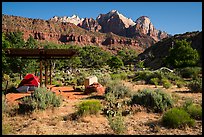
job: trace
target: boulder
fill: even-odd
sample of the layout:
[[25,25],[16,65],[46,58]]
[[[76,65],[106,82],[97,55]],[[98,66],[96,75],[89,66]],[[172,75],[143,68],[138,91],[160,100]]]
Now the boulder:
[[84,94],[85,93],[86,94],[90,94],[94,92],[95,93],[98,95],[103,95],[105,93],[105,89],[100,83],[94,82],[94,83],[85,88]]

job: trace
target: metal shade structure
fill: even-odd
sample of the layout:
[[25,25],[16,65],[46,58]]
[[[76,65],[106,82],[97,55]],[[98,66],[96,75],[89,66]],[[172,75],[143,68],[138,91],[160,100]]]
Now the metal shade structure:
[[[45,62],[44,67],[45,65],[45,86],[47,86],[47,77],[48,65],[47,60],[56,59],[67,59],[72,57],[78,54],[76,51],[77,50],[69,49],[30,49],[12,48],[8,48],[4,50],[7,57],[22,57],[24,59],[40,59],[40,86],[42,86],[42,60],[46,61]],[[50,85],[51,83],[51,62],[50,64]]]

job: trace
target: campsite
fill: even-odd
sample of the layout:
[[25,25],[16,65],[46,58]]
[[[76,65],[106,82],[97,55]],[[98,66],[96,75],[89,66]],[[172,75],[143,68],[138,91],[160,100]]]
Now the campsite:
[[[156,113],[147,107],[138,104],[133,106],[127,105],[127,103],[131,98],[127,97],[116,99],[116,102],[114,102],[113,98],[108,97],[108,94],[98,94],[97,92],[93,92],[86,94],[84,93],[85,89],[84,85],[78,86],[63,86],[63,79],[60,80],[54,85],[48,85],[46,89],[50,92],[54,93],[58,96],[62,97],[62,104],[58,107],[49,107],[46,109],[42,109],[24,113],[19,112],[19,104],[24,96],[31,96],[33,91],[22,92],[18,93],[10,93],[6,94],[7,109],[5,109],[4,122],[3,124],[10,134],[15,134],[28,135],[32,134],[45,135],[76,135],[98,134],[107,135],[111,134],[148,135],[167,135],[165,134],[174,135],[181,135],[185,134],[194,135],[202,134],[202,121],[196,119],[196,123],[194,127],[176,128],[174,129],[163,126],[161,120],[164,113]],[[179,88],[175,85],[173,85],[169,88],[165,88],[161,85],[157,85],[157,86],[149,84],[142,84],[142,82],[131,82],[126,78],[113,78],[125,87],[131,89],[125,93],[128,94],[136,94],[142,90],[147,89],[154,91],[157,89],[161,89],[172,96],[175,103],[174,106],[182,106],[189,101],[193,103],[198,104],[202,103],[202,93],[191,93],[187,87],[183,87]],[[85,101],[91,101],[97,100],[104,105],[102,109],[95,114],[86,114],[76,119],[76,113],[79,108],[79,104]],[[118,122],[120,131],[124,132],[118,132],[111,127],[110,122],[107,117],[105,112],[105,108],[109,108],[111,110],[109,112],[129,111],[130,113],[122,116],[123,120]],[[107,106],[107,99],[112,100],[111,102],[116,104],[120,103],[124,106],[121,108],[114,108],[112,105],[112,108]],[[35,75],[27,74],[24,78],[20,83],[25,82],[26,86],[25,78],[28,76],[35,77]],[[104,85],[109,83],[102,82],[101,78],[97,76],[99,82],[100,82]],[[103,73],[98,72],[99,73],[108,79]],[[81,68],[80,72],[82,73],[85,71]],[[86,72],[91,72],[90,70],[86,70]],[[81,83],[85,83],[85,80]],[[114,84],[117,86],[119,84]],[[120,93],[121,97],[123,95]]]
[[2,78],[2,135],[127,135],[202,135],[202,36],[202,2],[171,3],[165,2],[113,2],[45,2],[2,2],[2,9]]

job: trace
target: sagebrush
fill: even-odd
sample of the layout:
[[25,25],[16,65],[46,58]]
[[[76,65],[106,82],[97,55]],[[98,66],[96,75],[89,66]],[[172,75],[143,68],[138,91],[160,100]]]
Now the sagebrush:
[[140,90],[137,94],[133,95],[133,96],[131,100],[131,104],[138,104],[142,105],[151,109],[155,112],[163,112],[169,108],[171,108],[173,106],[173,102],[174,103],[172,98],[171,95],[166,93],[160,89],[153,90],[149,89],[142,89],[144,90]]

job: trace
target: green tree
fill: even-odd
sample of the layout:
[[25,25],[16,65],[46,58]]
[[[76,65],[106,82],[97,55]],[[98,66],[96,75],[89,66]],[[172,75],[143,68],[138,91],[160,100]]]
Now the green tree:
[[19,31],[15,32],[11,32],[8,34],[8,38],[11,44],[11,47],[14,48],[23,48],[25,46],[25,42],[23,38],[23,33]]
[[133,64],[134,61],[138,55],[136,51],[131,49],[124,49],[119,51],[118,50],[117,56],[123,61],[124,65],[128,65]]
[[2,35],[2,74],[3,72],[2,76],[4,73],[8,74],[9,72],[9,66],[8,57],[5,56],[5,51],[3,51],[7,48],[10,48],[11,47],[11,43],[6,39],[6,36],[3,32]]
[[[7,48],[5,47],[10,48],[23,48],[25,46],[25,42],[23,38],[23,33],[19,31],[15,32],[11,32],[5,35],[2,35],[2,39],[5,41],[1,44],[5,45],[2,47]],[[25,73],[26,69],[25,65],[29,64],[27,62],[29,61],[25,60],[24,60],[20,57],[11,57],[7,58],[7,57],[3,59],[6,59],[7,67],[7,73],[18,73],[22,74]],[[5,60],[4,61],[5,63]]]
[[86,67],[93,67],[98,68],[103,66],[107,64],[107,60],[110,58],[110,54],[109,53],[104,51],[100,48],[95,46],[87,46],[83,47],[80,51],[79,49],[79,55],[83,66]]
[[34,36],[30,35],[29,38],[28,38],[26,43],[25,44],[26,48],[31,48],[32,49],[37,48],[37,41],[32,37]]
[[168,55],[165,60],[165,61],[168,67],[179,68],[181,68],[186,67],[193,66],[197,65],[199,59],[199,55],[197,51],[191,47],[191,43],[186,41],[187,40],[178,40],[176,41],[175,42],[175,46],[170,49],[169,57]]
[[112,68],[120,68],[118,67],[124,66],[123,62],[120,58],[116,56],[112,56],[108,61],[108,65]]

